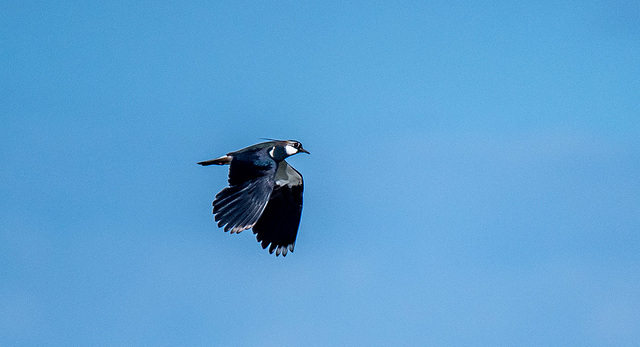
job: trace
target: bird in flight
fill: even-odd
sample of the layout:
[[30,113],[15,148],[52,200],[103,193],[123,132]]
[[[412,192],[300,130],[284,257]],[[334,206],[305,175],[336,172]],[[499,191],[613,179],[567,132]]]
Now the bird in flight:
[[301,152],[309,154],[297,140],[272,140],[244,148],[215,159],[198,162],[201,166],[216,165],[230,165],[228,181],[229,185],[217,194],[213,203],[213,213],[219,227],[223,227],[225,232],[238,233],[252,228],[263,249],[269,248],[269,253],[286,256],[288,251],[293,252],[302,210],[303,180],[302,175],[285,161],[287,157]]

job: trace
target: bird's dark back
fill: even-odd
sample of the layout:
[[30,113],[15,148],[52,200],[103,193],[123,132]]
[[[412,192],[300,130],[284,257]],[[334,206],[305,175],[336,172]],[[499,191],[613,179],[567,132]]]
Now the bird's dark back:
[[240,184],[257,178],[271,175],[275,175],[277,164],[268,154],[268,150],[266,148],[260,150],[237,153],[233,155],[233,159],[230,166],[229,177],[229,183],[232,185]]

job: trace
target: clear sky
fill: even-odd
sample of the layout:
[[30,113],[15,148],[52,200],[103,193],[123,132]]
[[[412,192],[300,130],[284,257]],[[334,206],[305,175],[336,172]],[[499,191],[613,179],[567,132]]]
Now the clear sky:
[[[318,2],[189,1],[3,2],[0,10],[0,346],[135,345],[236,346],[543,345],[637,345],[640,337],[640,6],[636,1],[507,1],[471,3],[466,1]],[[196,163],[259,142],[262,138],[299,139],[312,154],[288,159],[305,177],[305,205],[294,254],[278,258],[263,251],[250,231],[231,236],[216,227],[211,212],[211,200],[226,184],[226,167],[199,167]]]

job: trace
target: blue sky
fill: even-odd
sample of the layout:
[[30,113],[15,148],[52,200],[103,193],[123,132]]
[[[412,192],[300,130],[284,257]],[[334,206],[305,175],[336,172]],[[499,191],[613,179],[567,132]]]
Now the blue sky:
[[[208,346],[333,345],[634,345],[640,338],[640,6],[632,1],[499,2],[489,4],[452,1],[407,2],[126,2],[82,3],[49,1],[0,4],[0,317],[0,345],[204,345]],[[261,141],[263,137],[300,140],[313,155],[289,158],[305,179],[305,203],[295,254],[277,258],[261,249],[251,232],[232,236],[215,227],[210,201],[226,184],[226,169],[194,164]]]

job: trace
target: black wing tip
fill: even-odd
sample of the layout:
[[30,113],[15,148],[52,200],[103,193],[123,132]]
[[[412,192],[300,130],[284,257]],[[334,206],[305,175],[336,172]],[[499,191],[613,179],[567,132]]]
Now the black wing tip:
[[287,253],[293,253],[294,249],[295,243],[290,244],[286,245],[278,245],[274,243],[271,243],[265,240],[259,241],[263,249],[267,249],[267,247],[269,247],[268,252],[272,255],[275,251],[276,256],[280,256],[282,254],[283,257],[286,257]]

